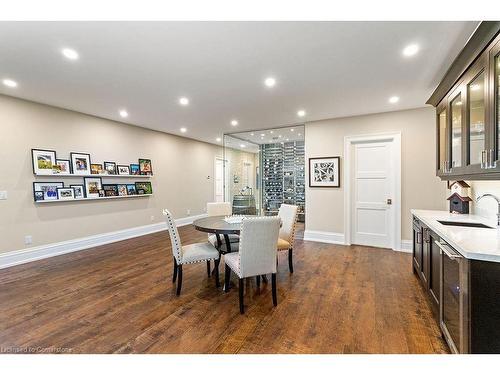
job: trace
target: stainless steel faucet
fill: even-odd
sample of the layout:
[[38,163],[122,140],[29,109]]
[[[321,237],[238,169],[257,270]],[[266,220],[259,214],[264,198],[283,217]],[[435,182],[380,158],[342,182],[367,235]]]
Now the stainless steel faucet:
[[485,193],[487,194],[483,194],[477,197],[476,202],[477,202],[481,201],[479,200],[485,197],[490,197],[496,200],[498,206],[497,213],[497,227],[500,228],[500,199],[494,195],[489,193]]

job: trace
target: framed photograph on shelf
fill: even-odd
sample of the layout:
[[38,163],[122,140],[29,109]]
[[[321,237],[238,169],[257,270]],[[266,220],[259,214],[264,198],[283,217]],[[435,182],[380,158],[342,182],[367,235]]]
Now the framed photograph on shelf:
[[140,191],[144,192],[141,194],[152,194],[152,187],[151,182],[147,181],[145,182],[136,182],[135,185],[137,193],[138,194],[140,194]]
[[75,198],[75,193],[73,188],[71,187],[60,187],[62,188],[57,188],[57,193],[59,201],[60,200],[74,200]]
[[117,186],[118,196],[126,196],[128,195],[127,186],[126,184],[118,184]]
[[40,201],[44,200],[44,192],[42,191],[34,191],[34,199],[36,203],[36,201]]
[[130,195],[135,195],[137,194],[135,184],[128,184],[126,185],[127,189],[127,194]]
[[118,188],[116,184],[103,184],[102,187],[103,188],[105,197],[111,197],[118,196]]
[[84,185],[70,185],[70,187],[74,189],[74,193],[75,199],[80,199],[85,198],[85,189]]
[[105,191],[102,189],[100,189],[98,194],[100,194],[97,196],[101,197],[105,197]]
[[102,189],[102,181],[101,177],[85,177],[84,180],[84,187],[85,197],[88,198],[96,198],[100,197],[99,191]]
[[70,160],[62,159],[56,159],[56,168],[53,169],[54,174],[68,175],[71,174],[71,164]]
[[56,164],[56,152],[52,150],[32,149],[31,151],[32,155],[32,159],[33,173],[36,175],[53,175],[53,168]]
[[101,164],[97,164],[91,164],[91,174],[94,174],[99,175],[104,173],[103,170],[103,165]]
[[78,175],[91,175],[91,163],[90,154],[85,153],[81,153],[71,152],[70,154],[71,164],[73,174]]
[[118,165],[117,168],[118,175],[130,175],[130,166],[126,165]]
[[153,175],[152,168],[151,160],[149,159],[139,159],[139,165],[140,175]]
[[[43,200],[58,200],[57,189],[60,188],[64,187],[64,183],[62,182],[33,182],[33,188],[35,199],[35,201],[37,201],[36,196],[37,198],[37,194],[34,193],[37,192],[43,192]],[[42,199],[38,199],[38,200],[42,200]]]
[[133,175],[140,175],[140,169],[139,164],[130,164],[130,174]]
[[114,162],[106,162],[105,160],[104,165],[104,171],[109,175],[115,175],[117,174],[116,167],[116,163]]
[[340,187],[340,157],[326,157],[324,158],[309,158],[309,187]]

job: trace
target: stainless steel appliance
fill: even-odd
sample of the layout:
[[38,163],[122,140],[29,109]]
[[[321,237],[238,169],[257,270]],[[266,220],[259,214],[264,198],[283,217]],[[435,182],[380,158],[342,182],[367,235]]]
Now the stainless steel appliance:
[[440,248],[441,258],[441,285],[440,308],[440,324],[443,335],[453,353],[469,353],[469,308],[468,303],[469,299],[468,294],[468,273],[469,262],[460,254],[443,241],[435,241],[435,244]]

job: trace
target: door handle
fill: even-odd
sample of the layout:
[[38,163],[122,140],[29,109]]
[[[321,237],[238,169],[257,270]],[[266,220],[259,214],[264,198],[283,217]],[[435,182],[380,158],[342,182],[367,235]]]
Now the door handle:
[[392,199],[388,198],[386,202],[388,205],[392,205]]

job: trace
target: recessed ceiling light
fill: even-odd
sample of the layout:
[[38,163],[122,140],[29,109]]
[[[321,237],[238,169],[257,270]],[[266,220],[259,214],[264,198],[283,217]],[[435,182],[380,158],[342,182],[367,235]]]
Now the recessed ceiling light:
[[254,133],[249,134],[252,136],[254,136]]
[[474,84],[470,86],[470,87],[472,91],[476,91],[480,89],[481,85],[480,87],[480,84]]
[[301,133],[298,133],[298,136],[301,136]]
[[219,137],[217,137],[216,140],[216,142],[221,142],[221,138]]
[[294,129],[292,128],[289,130],[292,132],[294,132]]
[[3,79],[2,83],[6,86],[13,88],[17,87],[18,85],[16,81],[9,79]]
[[289,141],[289,138],[286,138],[286,141]]
[[184,105],[182,106],[187,106],[189,103],[189,99],[185,97],[181,97],[180,99],[179,97],[179,104]]
[[243,144],[240,144],[241,149],[242,148],[243,148],[247,147]]
[[277,136],[280,138],[282,138],[282,135]]
[[264,82],[267,87],[274,87],[276,83],[276,82],[275,78],[271,77],[267,77],[269,78],[266,78]]
[[65,48],[60,52],[67,58],[71,60],[76,60],[79,58],[79,54],[74,50],[69,48]]
[[120,110],[119,113],[122,118],[124,118],[128,117],[128,112],[125,110]]
[[263,133],[261,133],[260,136],[263,137],[266,135]]
[[419,46],[416,44],[410,44],[403,49],[403,55],[407,57],[413,56],[413,55],[417,54],[419,50]]
[[187,132],[187,128],[183,127],[181,129],[180,127],[180,132],[184,133]]
[[238,121],[236,120],[232,120],[231,123],[232,126],[237,126],[238,125]]
[[271,129],[270,134],[273,134],[273,130],[272,131]]
[[393,96],[389,98],[389,103],[392,103],[393,104],[398,102],[399,101],[399,97],[397,96]]
[[300,117],[304,117],[306,114],[305,110],[299,110],[297,113],[298,116]]

